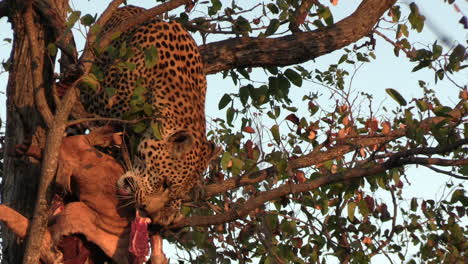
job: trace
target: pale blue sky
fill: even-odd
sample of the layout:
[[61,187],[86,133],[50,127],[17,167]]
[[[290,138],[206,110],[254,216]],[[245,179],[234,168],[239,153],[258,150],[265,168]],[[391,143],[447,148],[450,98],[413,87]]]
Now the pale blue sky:
[[[363,91],[374,95],[374,111],[380,111],[376,114],[384,119],[383,112],[378,107],[384,105],[389,109],[393,109],[398,105],[383,91],[387,88],[395,88],[406,98],[422,97],[422,91],[418,87],[418,80],[425,80],[429,83],[429,87],[435,89],[437,94],[443,103],[454,105],[458,100],[458,90],[449,82],[445,80],[435,85],[432,70],[421,70],[415,73],[410,72],[414,65],[401,55],[397,59],[393,54],[393,47],[377,35],[377,48],[375,52],[377,60],[362,66],[354,78],[352,89],[356,91]],[[422,34],[417,34],[411,30],[411,41],[414,43],[420,41],[423,45],[429,39],[436,40],[434,30],[441,32],[452,42],[466,43],[467,33],[458,22],[462,15],[456,12],[441,0],[417,0],[416,2],[432,27],[426,25]],[[443,186],[449,176],[437,175],[426,169],[420,167],[410,169],[407,173],[413,185],[404,188],[408,198],[412,196],[436,199],[441,198]],[[207,115],[212,118],[225,116],[224,111],[219,111],[217,106],[219,100],[224,93],[236,92],[238,88],[229,80],[222,80],[219,74],[208,76]],[[291,96],[294,102],[298,102],[297,107],[301,106],[302,95],[312,91],[320,91],[325,95],[319,102],[322,106],[334,107],[334,100],[328,100],[327,92],[319,86],[306,82],[301,88],[292,87]],[[107,5],[108,1],[96,1],[74,0],[72,7],[83,12],[81,13],[100,14]],[[10,53],[11,45],[2,40],[6,38],[12,38],[11,28],[4,17],[0,22],[0,61],[7,59]],[[336,51],[311,62],[304,64],[305,68],[327,70],[329,63],[336,63],[339,57],[343,55],[343,51]],[[333,8],[336,21],[350,14],[360,2],[355,0],[340,0],[338,6]],[[0,118],[5,122],[5,92],[8,74],[3,72],[0,76]],[[460,84],[465,86],[468,82],[468,77],[465,70],[465,74],[460,74],[454,79]],[[147,7],[153,6],[155,1],[131,1],[127,3]],[[468,5],[466,0],[458,0],[456,2],[464,14],[468,14]],[[253,79],[265,80],[267,77],[261,75],[262,71],[258,70],[253,73]],[[253,6],[254,1],[240,0],[239,5]],[[83,38],[77,33],[76,38],[79,47],[83,46]],[[376,259],[375,263],[386,263],[384,259]],[[325,4],[329,4],[329,1],[320,1]],[[195,36],[196,40],[200,43],[200,38]]]

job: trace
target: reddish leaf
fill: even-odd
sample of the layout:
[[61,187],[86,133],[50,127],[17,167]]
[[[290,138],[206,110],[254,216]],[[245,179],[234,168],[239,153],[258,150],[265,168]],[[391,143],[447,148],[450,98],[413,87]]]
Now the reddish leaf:
[[245,127],[244,127],[243,131],[247,133],[254,134],[255,132],[255,131],[252,127],[248,126],[247,126]]
[[367,195],[366,195],[364,199],[367,205],[367,207],[371,212],[374,211],[375,207],[375,203],[373,198]]
[[299,170],[297,172],[296,170],[295,177],[296,181],[299,183],[307,182],[306,181],[307,179],[305,177],[305,173],[303,171]]
[[298,125],[300,121],[298,117],[294,114],[291,114],[289,115],[284,119],[289,121],[296,125]]

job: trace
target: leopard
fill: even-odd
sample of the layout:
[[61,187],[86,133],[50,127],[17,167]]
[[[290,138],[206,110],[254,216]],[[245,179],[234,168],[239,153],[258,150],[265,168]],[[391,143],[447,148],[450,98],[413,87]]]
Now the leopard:
[[[145,102],[151,106],[152,115],[149,127],[157,127],[157,135],[151,128],[139,136],[136,153],[133,157],[132,165],[117,181],[119,192],[134,199],[136,209],[150,217],[153,223],[163,226],[167,226],[181,219],[181,205],[186,196],[202,185],[202,176],[212,158],[219,152],[219,148],[206,138],[205,101],[207,84],[200,52],[193,38],[181,24],[173,20],[166,21],[157,17],[131,28],[112,41],[111,45],[116,49],[126,46],[132,55],[116,59],[109,55],[109,50],[96,55],[95,66],[101,71],[100,89],[83,89],[81,99],[87,111],[100,117],[123,119],[129,116],[135,108],[131,101],[137,96],[143,96]],[[144,8],[128,5],[116,10],[99,34],[104,34],[145,10]],[[147,62],[148,50],[156,51],[157,55],[153,64]],[[131,65],[134,67],[122,67],[122,65]],[[114,93],[108,93],[109,87]]]

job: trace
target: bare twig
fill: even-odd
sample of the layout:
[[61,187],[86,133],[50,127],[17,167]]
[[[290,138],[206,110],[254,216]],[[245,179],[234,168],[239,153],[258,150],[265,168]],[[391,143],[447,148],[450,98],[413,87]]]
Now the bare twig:
[[432,166],[428,165],[423,165],[426,167],[438,173],[445,174],[458,179],[464,180],[468,180],[468,177],[467,177],[453,173],[448,171],[442,170]]
[[376,29],[374,29],[373,32],[378,35],[382,37],[383,39],[391,44],[395,47],[401,50],[405,53],[408,58],[412,58],[412,55],[410,51],[409,51],[400,44],[399,44],[392,40],[388,37]]

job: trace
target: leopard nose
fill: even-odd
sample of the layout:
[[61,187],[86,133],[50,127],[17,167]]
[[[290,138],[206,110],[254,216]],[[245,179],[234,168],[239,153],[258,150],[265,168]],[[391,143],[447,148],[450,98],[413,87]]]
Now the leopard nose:
[[117,184],[117,188],[120,193],[128,194],[133,193],[136,191],[136,184],[137,184],[134,178],[133,177],[124,175],[118,180]]

